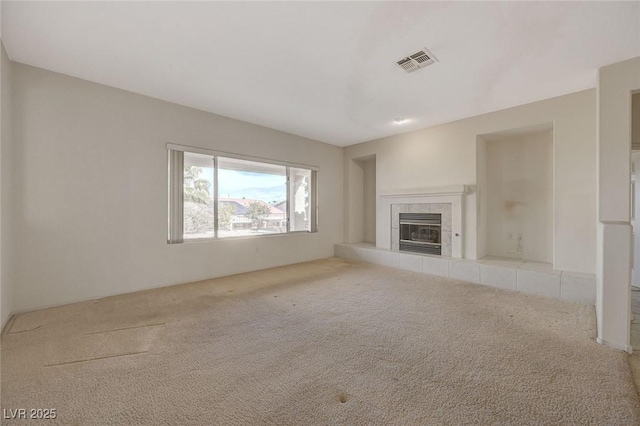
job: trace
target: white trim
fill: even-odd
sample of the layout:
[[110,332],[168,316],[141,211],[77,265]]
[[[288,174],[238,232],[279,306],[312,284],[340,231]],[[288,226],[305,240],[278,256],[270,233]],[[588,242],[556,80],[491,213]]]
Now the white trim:
[[596,343],[597,343],[604,346],[623,351],[628,352],[626,353],[632,354],[633,352],[633,347],[629,345],[620,345],[612,343],[602,339],[601,337],[597,337],[596,339]]
[[291,228],[290,220],[291,216],[291,199],[292,195],[291,192],[290,171],[290,167],[286,167],[286,193],[285,208],[286,228],[286,232],[289,233]]
[[427,196],[434,196],[439,195],[444,196],[463,195],[468,192],[468,187],[465,185],[452,185],[448,186],[436,187],[412,189],[400,191],[388,191],[388,194],[383,193],[379,194],[379,197],[386,198],[398,198],[414,196],[422,197]]
[[218,187],[219,189],[218,170],[218,157],[214,156],[212,160],[213,162],[213,170],[214,192],[214,205],[213,203],[214,211],[214,238],[218,238],[219,230],[219,192]]
[[183,244],[195,243],[212,242],[219,242],[231,240],[241,240],[246,239],[261,238],[283,236],[290,236],[306,234],[313,234],[316,232],[306,231],[289,231],[291,232],[272,233],[245,235],[238,236],[218,237],[208,237],[196,238],[184,239]]
[[4,337],[9,331],[12,326],[17,314],[16,312],[11,311],[8,316],[7,315],[6,321],[2,326],[0,333],[0,336]]
[[302,164],[270,159],[259,157],[213,150],[197,147],[186,146],[168,143],[167,144],[167,149],[170,150],[188,152],[214,156],[219,156],[236,159],[259,162],[270,164],[306,169],[316,171],[320,170],[317,166],[313,166]]

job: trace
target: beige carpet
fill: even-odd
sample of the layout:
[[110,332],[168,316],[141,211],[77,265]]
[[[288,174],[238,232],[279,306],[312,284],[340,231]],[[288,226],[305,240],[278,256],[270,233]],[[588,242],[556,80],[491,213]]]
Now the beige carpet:
[[[36,424],[95,425],[378,424],[495,424],[640,425],[640,407],[625,355],[594,343],[594,311],[591,307],[365,264],[349,263],[336,258],[276,269],[87,302],[20,315],[2,338],[2,408],[57,408],[58,420]],[[29,424],[25,421],[7,421],[3,424]]]

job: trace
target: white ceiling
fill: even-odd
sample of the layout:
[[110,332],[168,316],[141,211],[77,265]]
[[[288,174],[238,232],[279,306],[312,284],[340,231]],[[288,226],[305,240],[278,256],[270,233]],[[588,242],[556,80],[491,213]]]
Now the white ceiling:
[[[12,60],[326,142],[344,146],[595,87],[598,67],[640,55],[640,2],[256,2],[252,3],[230,2],[2,2],[2,38]],[[395,61],[426,46],[440,62],[409,75],[395,65]],[[408,118],[404,124],[393,123],[398,116]]]

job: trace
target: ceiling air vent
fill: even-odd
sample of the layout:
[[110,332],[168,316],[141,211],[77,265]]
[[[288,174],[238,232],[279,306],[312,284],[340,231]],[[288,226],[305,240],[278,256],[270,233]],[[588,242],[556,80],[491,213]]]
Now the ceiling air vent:
[[397,61],[395,63],[409,73],[416,71],[421,68],[423,68],[434,63],[436,59],[425,49],[423,49],[406,57]]

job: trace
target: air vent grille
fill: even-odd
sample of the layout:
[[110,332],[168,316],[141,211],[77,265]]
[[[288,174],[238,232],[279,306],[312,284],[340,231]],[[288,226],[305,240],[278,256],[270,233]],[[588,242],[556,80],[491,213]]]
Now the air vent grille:
[[416,71],[421,68],[423,68],[434,63],[435,59],[425,48],[419,51],[397,61],[395,63],[409,73]]
[[410,73],[419,69],[419,66],[416,64],[414,62],[411,58],[406,58],[397,62],[397,64]]
[[399,250],[402,251],[412,252],[425,254],[438,255],[442,255],[442,250],[440,245],[417,245],[400,242],[399,246]]

